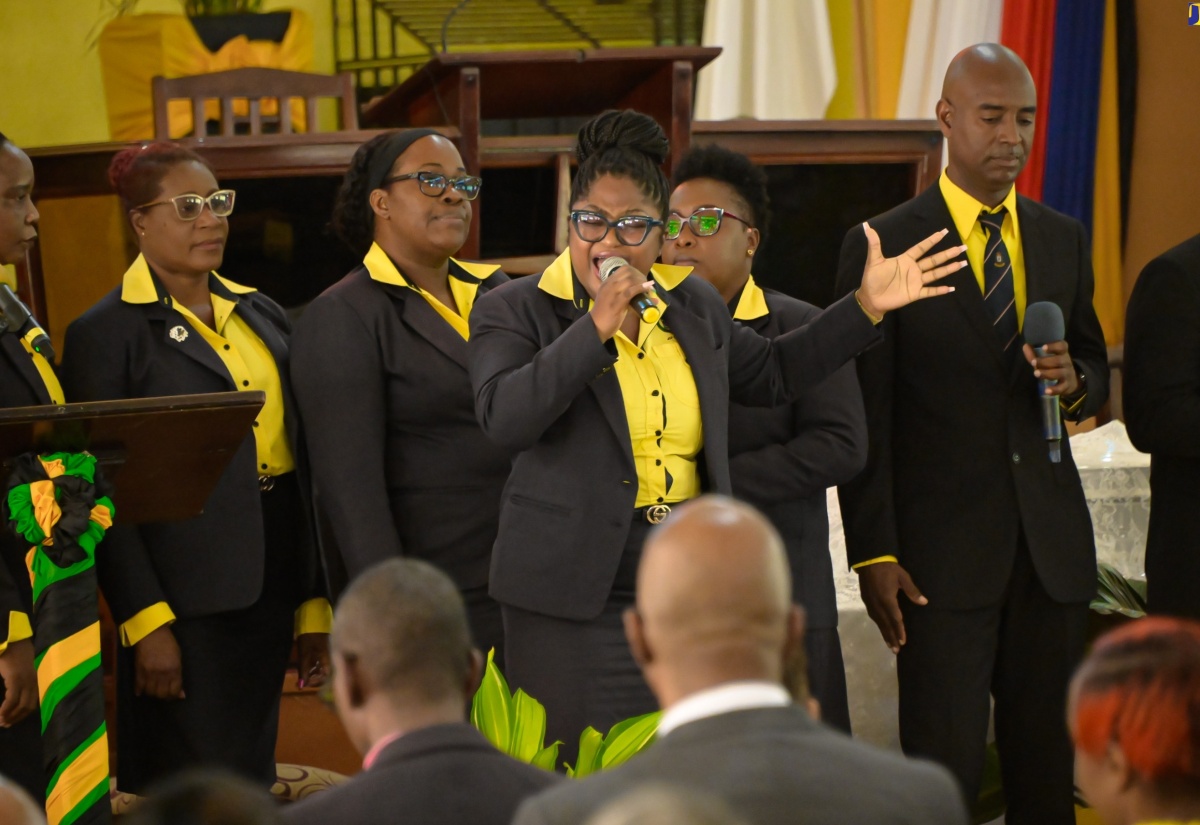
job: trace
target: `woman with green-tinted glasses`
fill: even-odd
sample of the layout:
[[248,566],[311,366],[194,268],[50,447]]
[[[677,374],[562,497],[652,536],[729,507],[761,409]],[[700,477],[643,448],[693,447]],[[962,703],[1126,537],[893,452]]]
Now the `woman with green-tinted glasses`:
[[384,134],[359,147],[338,193],[332,224],[336,233],[363,263],[311,303],[300,320],[293,341],[292,373],[307,431],[327,562],[341,577],[353,577],[376,561],[402,555],[421,557],[448,573],[463,593],[477,645],[502,653],[503,634],[498,605],[487,595],[492,544],[496,536],[501,492],[510,470],[509,453],[486,439],[476,422],[467,365],[468,318],[477,299],[508,279],[497,268],[453,259],[466,240],[481,179],[469,174],[455,145],[433,130],[420,129]]
[[289,324],[282,308],[262,293],[218,276],[236,194],[221,187],[206,160],[175,143],[155,143],[125,149],[114,157],[108,175],[124,209],[139,252],[118,286],[67,328],[61,376],[69,398],[78,402],[238,391],[262,391],[266,402],[197,517],[178,522],[131,525],[123,522],[118,489],[116,520],[96,558],[100,584],[118,625],[120,644],[117,658],[118,788],[138,794],[166,775],[200,765],[228,768],[269,789],[276,779],[274,754],[282,683],[297,632],[300,684],[320,685],[326,674],[331,612],[320,581],[299,426],[287,373]]

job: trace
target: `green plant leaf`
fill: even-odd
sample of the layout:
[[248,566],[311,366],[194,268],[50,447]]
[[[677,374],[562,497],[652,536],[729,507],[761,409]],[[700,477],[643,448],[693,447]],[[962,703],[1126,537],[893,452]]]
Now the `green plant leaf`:
[[1090,605],[1091,609],[1102,614],[1118,614],[1133,618],[1138,618],[1146,614],[1145,581],[1127,579],[1111,565],[1102,562],[1097,565],[1097,593]]
[[596,730],[590,726],[581,734],[577,761],[574,767],[567,765],[567,777],[582,778],[598,771],[600,767],[600,756],[604,741],[604,737]]
[[542,749],[546,731],[546,713],[543,705],[518,688],[510,707],[511,715],[511,735],[509,755],[524,762],[531,762]]
[[617,766],[623,763],[646,747],[654,739],[661,717],[661,711],[656,711],[651,713],[625,720],[612,728],[605,740],[601,753],[601,767],[605,769]]
[[562,743],[556,740],[554,743],[541,749],[533,758],[530,762],[533,766],[538,767],[551,772],[555,770],[558,759],[559,748]]
[[489,652],[483,679],[472,701],[471,722],[497,749],[509,754],[512,740],[512,697],[506,681],[494,662],[494,649]]

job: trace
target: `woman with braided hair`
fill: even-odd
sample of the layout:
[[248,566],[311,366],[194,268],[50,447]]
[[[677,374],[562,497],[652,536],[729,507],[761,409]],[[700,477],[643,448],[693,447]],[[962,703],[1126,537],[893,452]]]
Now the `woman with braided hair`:
[[[836,303],[803,328],[769,340],[733,320],[717,291],[684,268],[658,264],[671,189],[660,167],[670,148],[662,129],[646,114],[610,110],[584,125],[578,136],[579,169],[572,183],[569,248],[541,275],[523,279],[481,298],[471,318],[471,373],[479,421],[488,436],[517,454],[503,498],[490,589],[503,608],[509,680],[546,704],[550,736],[572,747],[586,724],[603,730],[622,718],[656,708],[622,635],[622,613],[632,605],[641,546],[652,526],[670,516],[671,507],[704,492],[731,493],[728,442],[729,402],[775,406],[820,381],[880,337],[874,326],[886,311],[949,290],[929,283],[964,266],[958,247],[927,258],[922,256],[945,233],[938,233],[895,259],[884,259],[873,231],[865,227],[873,251],[857,294]],[[634,299],[654,304],[649,310],[630,311]]]
[[261,293],[218,276],[236,193],[220,187],[209,164],[192,151],[168,142],[130,147],[115,155],[108,171],[140,252],[118,286],[67,328],[62,376],[72,400],[87,401],[248,390],[265,392],[266,403],[207,500],[201,516],[179,522],[113,526],[96,561],[101,587],[119,626],[117,673],[118,787],[136,794],[163,776],[200,764],[230,769],[269,789],[276,777],[274,754],[282,682],[296,633],[300,684],[322,684],[328,661],[326,641],[332,616],[318,572],[299,430],[287,371],[289,326],[283,308]]
[[503,633],[498,606],[488,595],[489,564],[496,533],[501,492],[510,468],[509,452],[485,438],[476,420],[467,364],[469,318],[476,302],[508,279],[498,268],[453,259],[465,242],[481,182],[466,169],[454,144],[433,130],[415,129],[378,135],[357,150],[337,196],[332,223],[335,232],[363,263],[314,300],[299,321],[292,343],[292,375],[306,430],[327,565],[351,578],[376,562],[402,554],[427,560],[451,576],[465,599],[476,644],[502,661]]

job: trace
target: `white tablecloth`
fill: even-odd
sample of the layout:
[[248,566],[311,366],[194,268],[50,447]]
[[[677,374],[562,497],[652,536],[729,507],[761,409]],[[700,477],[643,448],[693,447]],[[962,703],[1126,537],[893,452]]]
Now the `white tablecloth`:
[[[1071,445],[1091,513],[1096,540],[1098,559],[1112,564],[1127,577],[1144,576],[1143,560],[1150,505],[1149,478],[1149,455],[1137,452],[1131,445],[1122,422],[1115,421],[1089,432],[1074,436]],[[844,534],[836,492],[830,489],[827,497],[830,520],[830,550],[833,559],[839,611],[839,629],[846,668],[852,726],[856,737],[880,745],[899,748],[895,659],[866,613],[859,594],[857,575],[848,569]]]

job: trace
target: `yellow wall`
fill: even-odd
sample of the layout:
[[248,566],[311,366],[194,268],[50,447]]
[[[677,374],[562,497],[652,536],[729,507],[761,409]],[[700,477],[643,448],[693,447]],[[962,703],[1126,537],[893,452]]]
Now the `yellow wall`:
[[[0,0],[0,54],[5,57],[4,90],[0,98],[0,130],[20,146],[31,147],[108,141],[109,137],[98,52],[87,44],[98,31],[96,24],[101,18],[100,0]],[[300,9],[312,18],[315,35],[313,71],[331,73],[334,68],[332,16],[330,0],[264,0],[264,10]],[[139,12],[176,13],[182,8],[178,0],[140,0]]]

